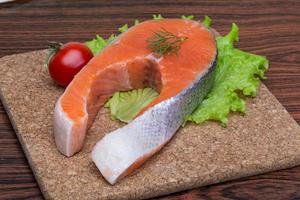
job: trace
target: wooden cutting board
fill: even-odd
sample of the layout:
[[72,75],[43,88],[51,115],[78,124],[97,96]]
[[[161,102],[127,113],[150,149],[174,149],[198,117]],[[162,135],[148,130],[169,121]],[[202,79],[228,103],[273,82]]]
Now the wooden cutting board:
[[261,85],[257,98],[247,100],[247,114],[243,116],[236,114],[231,115],[227,129],[214,122],[209,122],[202,125],[189,124],[185,127],[180,129],[173,139],[156,155],[147,162],[137,171],[114,186],[109,185],[103,178],[91,160],[90,153],[94,144],[107,133],[123,125],[119,122],[111,121],[108,110],[104,109],[100,110],[97,118],[87,137],[85,145],[82,151],[71,158],[67,158],[60,154],[56,149],[53,136],[52,117],[55,101],[64,90],[55,85],[50,78],[44,63],[47,52],[43,50],[4,57],[0,59],[0,79],[1,99],[5,107],[37,180],[44,195],[48,199],[128,199],[147,198],[210,184],[289,167],[300,164],[300,128],[287,112],[265,86]]

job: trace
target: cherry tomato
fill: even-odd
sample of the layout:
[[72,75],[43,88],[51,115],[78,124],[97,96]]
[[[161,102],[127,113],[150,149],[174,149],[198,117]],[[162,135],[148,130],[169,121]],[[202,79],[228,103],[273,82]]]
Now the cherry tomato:
[[50,59],[48,63],[48,67],[49,73],[53,80],[58,84],[65,87],[72,81],[74,77],[88,62],[93,56],[93,54],[87,46],[82,43],[76,42],[70,42],[63,45],[56,43],[52,43],[53,46],[49,45],[54,53]]

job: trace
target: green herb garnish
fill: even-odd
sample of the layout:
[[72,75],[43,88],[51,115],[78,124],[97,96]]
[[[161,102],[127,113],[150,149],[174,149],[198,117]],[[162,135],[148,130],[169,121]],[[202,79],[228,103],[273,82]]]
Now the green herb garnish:
[[162,29],[156,32],[155,32],[153,36],[147,40],[148,44],[148,48],[152,50],[155,54],[156,53],[161,56],[165,54],[173,53],[177,53],[181,47],[181,43],[189,38],[185,37],[180,37],[162,28]]

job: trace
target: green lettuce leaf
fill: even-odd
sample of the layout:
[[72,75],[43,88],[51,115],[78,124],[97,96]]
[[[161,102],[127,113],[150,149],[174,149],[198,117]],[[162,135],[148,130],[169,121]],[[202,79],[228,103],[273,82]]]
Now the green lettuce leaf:
[[119,28],[118,29],[119,32],[122,33],[127,31],[128,29],[128,24],[125,24]]
[[[95,36],[97,37],[89,41],[86,41],[85,44],[92,52],[94,56],[95,55],[98,53],[109,44],[113,42],[116,38],[117,36],[115,34],[111,34],[109,38],[105,40],[104,38],[98,35]],[[121,34],[122,33],[127,31],[128,29],[128,24],[125,24],[118,28],[118,30]],[[135,20],[135,25],[139,23],[139,21],[137,20]]]
[[155,15],[154,13],[153,18],[153,19],[157,20],[162,19],[164,19],[161,14]]
[[232,24],[231,31],[224,37],[221,36],[216,38],[218,51],[216,74],[214,86],[210,92],[204,100],[186,120],[197,123],[201,123],[208,120],[213,120],[220,121],[224,127],[227,125],[228,119],[228,115],[231,111],[245,113],[246,107],[245,102],[240,95],[255,97],[259,82],[259,78],[265,78],[264,74],[268,67],[268,62],[265,57],[256,55],[242,51],[236,48],[234,48],[233,43],[238,41],[238,35],[239,29],[236,24]]
[[183,15],[182,14],[181,18],[187,20],[193,20],[194,18],[194,16],[192,15],[187,16]]
[[208,28],[210,27],[212,21],[210,17],[209,16],[205,16],[203,21],[202,22],[203,25]]
[[[106,41],[106,45],[110,44],[111,43],[115,40],[117,36],[115,34],[111,34],[110,36]],[[102,50],[102,49],[101,48],[101,50]]]
[[99,52],[107,45],[107,41],[100,36],[98,35],[96,35],[96,38],[89,41],[85,42],[86,46],[92,51],[93,55],[95,55]]
[[146,88],[142,89],[139,89],[126,92],[116,92],[108,101],[105,105],[105,107],[110,108],[111,114],[111,118],[114,120],[118,119],[119,120],[124,122],[128,122],[132,120],[139,112],[141,110],[146,106],[155,98],[158,96],[158,93],[154,90],[150,88]]

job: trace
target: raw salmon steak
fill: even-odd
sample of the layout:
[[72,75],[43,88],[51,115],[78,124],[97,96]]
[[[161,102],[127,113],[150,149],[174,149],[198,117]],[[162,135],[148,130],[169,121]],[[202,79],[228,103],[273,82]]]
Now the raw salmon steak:
[[[158,151],[168,142],[185,120],[186,116],[191,113],[202,100],[210,89],[213,83],[217,53],[217,49],[214,36],[209,30],[196,21],[179,19],[163,19],[146,21],[131,28],[120,36],[91,60],[75,77],[58,100],[54,112],[54,134],[57,147],[61,153],[69,157],[82,149],[87,131],[92,124],[98,111],[115,92],[147,87],[151,87],[159,91],[159,96],[138,114],[135,119],[123,127],[105,135],[96,145],[92,152],[92,159],[104,177],[109,183],[113,184],[137,168]],[[176,53],[171,53],[160,56],[152,52],[148,46],[149,40],[157,31],[165,30],[179,37],[188,38],[180,44],[180,50]]]

